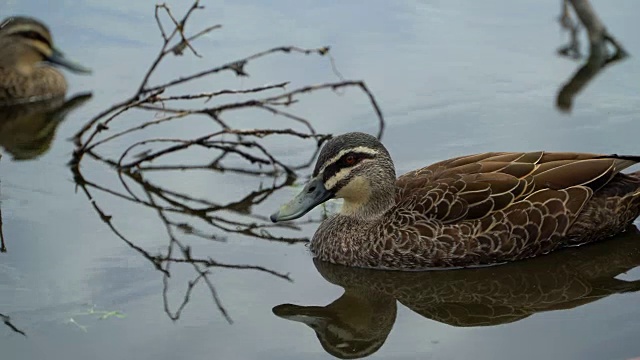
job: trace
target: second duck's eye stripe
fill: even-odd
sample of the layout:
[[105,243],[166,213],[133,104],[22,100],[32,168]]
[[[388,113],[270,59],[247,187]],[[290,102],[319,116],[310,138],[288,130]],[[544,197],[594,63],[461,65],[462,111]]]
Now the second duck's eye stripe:
[[7,26],[6,32],[7,35],[18,36],[26,38],[40,41],[46,44],[50,47],[52,45],[49,39],[47,39],[45,35],[42,34],[40,29],[28,24],[19,24],[12,26],[8,26],[12,21],[8,21],[1,26],[3,27]]
[[49,41],[44,36],[39,33],[35,31],[29,31],[21,32],[20,35],[30,39],[37,40],[42,42],[46,44],[50,47],[51,47],[51,45]]

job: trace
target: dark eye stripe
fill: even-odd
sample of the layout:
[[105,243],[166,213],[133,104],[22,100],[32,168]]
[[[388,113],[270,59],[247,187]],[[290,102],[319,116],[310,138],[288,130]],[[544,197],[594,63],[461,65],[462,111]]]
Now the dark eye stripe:
[[51,44],[48,39],[39,33],[35,31],[22,31],[16,34],[19,36],[39,41],[45,43],[49,47],[51,47]]
[[[364,159],[370,159],[376,156],[374,154],[358,152],[347,152],[335,162],[325,168],[323,176],[323,180],[325,181],[329,179],[342,169],[352,167],[356,165]],[[351,165],[347,164],[345,160],[348,156],[354,156],[355,160]]]

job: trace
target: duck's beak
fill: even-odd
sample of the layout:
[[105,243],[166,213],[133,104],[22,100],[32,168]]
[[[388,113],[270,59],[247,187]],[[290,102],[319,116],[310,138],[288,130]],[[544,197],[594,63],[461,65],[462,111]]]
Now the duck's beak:
[[51,55],[47,57],[47,61],[64,67],[76,73],[89,74],[92,72],[91,69],[85,67],[75,62],[68,59],[64,55],[59,49],[53,48]]
[[316,177],[310,180],[305,186],[300,193],[287,203],[281,206],[279,210],[271,215],[270,218],[272,222],[286,221],[299,218],[317,206],[334,197],[334,194],[325,188],[321,178]]
[[282,304],[272,308],[272,312],[277,316],[284,319],[300,322],[308,325],[312,328],[316,328],[320,325],[325,324],[330,320],[329,313],[325,307],[315,306],[301,306],[290,304]]

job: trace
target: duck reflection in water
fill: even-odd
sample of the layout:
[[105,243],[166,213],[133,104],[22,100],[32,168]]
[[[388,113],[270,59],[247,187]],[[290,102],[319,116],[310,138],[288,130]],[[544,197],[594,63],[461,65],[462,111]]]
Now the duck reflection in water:
[[323,348],[331,355],[346,359],[361,358],[374,353],[383,345],[394,324],[397,310],[396,300],[414,312],[426,318],[457,327],[491,326],[519,321],[539,312],[570,309],[602,299],[610,295],[640,291],[640,280],[630,281],[620,280],[615,277],[640,265],[640,231],[634,226],[626,232],[612,239],[575,248],[567,248],[545,256],[496,266],[443,271],[409,272],[373,270],[336,265],[314,259],[314,264],[322,276],[328,281],[344,288],[344,294],[327,306],[305,306],[282,304],[273,308],[274,314],[282,318],[306,324],[314,330]]
[[7,106],[0,106],[0,145],[12,156],[13,160],[32,160],[47,152],[50,148],[58,127],[66,118],[68,114],[83,105],[93,96],[89,93],[81,93],[67,100],[62,98],[42,101],[36,103]]

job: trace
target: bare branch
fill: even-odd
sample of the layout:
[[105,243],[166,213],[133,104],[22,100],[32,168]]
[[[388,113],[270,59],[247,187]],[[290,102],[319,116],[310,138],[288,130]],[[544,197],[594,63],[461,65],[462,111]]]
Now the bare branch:
[[[255,264],[234,264],[193,253],[189,242],[205,240],[223,242],[229,247],[237,236],[287,245],[309,242],[308,238],[288,234],[300,230],[298,223],[272,224],[265,215],[253,214],[253,208],[268,199],[275,191],[292,185],[298,176],[296,171],[309,168],[322,145],[331,135],[317,133],[311,120],[297,114],[291,105],[303,102],[305,97],[322,90],[338,91],[353,87],[365,93],[378,119],[380,138],[384,128],[384,119],[375,98],[363,82],[343,80],[327,47],[307,49],[294,46],[275,47],[226,64],[170,80],[162,84],[152,86],[151,79],[162,62],[189,49],[191,54],[199,56],[191,41],[222,26],[214,25],[189,36],[185,29],[192,14],[202,8],[196,0],[179,20],[165,3],[155,7],[155,18],[162,41],[161,47],[143,77],[134,95],[116,104],[89,120],[74,136],[76,148],[69,163],[77,189],[81,190],[102,222],[124,243],[151,263],[162,274],[164,310],[172,320],[177,320],[187,305],[196,286],[205,283],[219,312],[231,323],[231,318],[224,306],[212,279],[221,270],[253,270],[288,281],[293,281],[288,273]],[[287,91],[288,81],[279,81],[246,89],[216,89],[196,94],[185,93],[178,88],[195,80],[225,72],[247,77],[246,66],[252,61],[271,55],[293,53],[328,57],[334,72],[342,81],[305,86]],[[231,176],[254,176],[260,179],[260,188],[250,191],[239,199],[223,203],[159,185],[154,181],[155,175],[174,170],[187,171],[209,171]],[[166,246],[160,252],[149,250],[137,243],[133,236],[119,229],[117,208],[108,212],[99,202],[101,195],[124,201],[152,212],[164,227]],[[267,138],[284,137],[313,143],[312,156],[302,164],[291,163],[271,151]],[[272,128],[267,121],[256,129],[240,129],[225,117],[238,110],[258,110],[271,116],[292,121],[295,128]],[[172,134],[157,136],[158,130],[170,123],[186,122],[192,114],[211,119],[210,130],[179,138]],[[169,300],[169,282],[172,270],[175,266],[189,266],[195,274],[184,290],[182,301],[174,309]],[[205,149],[210,156],[204,164],[170,164],[162,160],[192,149]],[[102,177],[82,172],[100,165],[113,172],[119,183],[109,183]],[[114,158],[113,149],[116,141],[122,150]],[[241,98],[235,101],[225,101],[225,94]],[[216,99],[216,106],[205,107],[206,102]],[[131,123],[124,122],[125,115],[133,111],[136,116],[127,116]],[[83,166],[91,161],[94,166]],[[154,113],[151,118],[147,117],[148,112]]]

